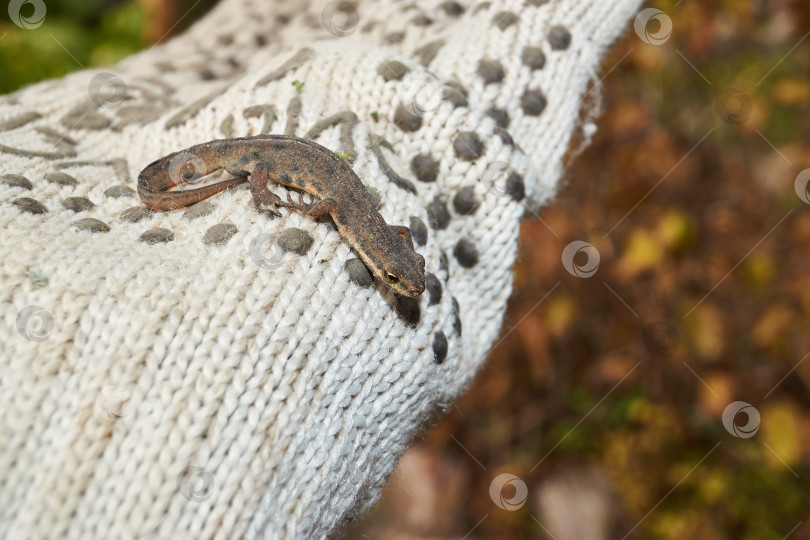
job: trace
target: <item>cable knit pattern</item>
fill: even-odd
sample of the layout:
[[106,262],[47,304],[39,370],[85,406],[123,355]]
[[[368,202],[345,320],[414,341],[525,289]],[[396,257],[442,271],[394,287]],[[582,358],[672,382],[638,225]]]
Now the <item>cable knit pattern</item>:
[[[184,35],[104,70],[89,70],[27,88],[0,99],[0,344],[0,538],[305,538],[330,536],[374,502],[411,438],[459,395],[474,375],[498,333],[511,285],[520,217],[552,196],[572,134],[580,123],[581,97],[596,77],[602,56],[633,15],[639,1],[511,0],[483,2],[360,0],[355,11],[326,2],[225,0]],[[212,139],[277,132],[310,138],[345,156],[374,196],[387,223],[408,225],[425,260],[429,289],[417,299],[399,298],[369,277],[331,223],[285,210],[273,220],[255,210],[248,189],[230,190],[184,211],[155,214],[142,207],[134,191],[138,171],[163,155]]]

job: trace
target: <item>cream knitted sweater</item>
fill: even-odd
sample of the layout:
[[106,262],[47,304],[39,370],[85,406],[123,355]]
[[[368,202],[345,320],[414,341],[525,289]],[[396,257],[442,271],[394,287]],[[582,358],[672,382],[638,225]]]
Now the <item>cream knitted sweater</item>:
[[[520,219],[552,196],[572,134],[582,123],[581,98],[598,74],[601,57],[633,16],[639,0],[508,0],[488,2],[359,0],[355,8],[335,2],[225,0],[184,35],[104,70],[89,70],[27,88],[0,100],[0,537],[137,538],[328,537],[373,504],[409,441],[457,397],[473,377],[497,335],[510,289]],[[310,138],[345,155],[373,195],[387,223],[408,225],[426,262],[427,291],[416,300],[399,298],[374,281],[330,223],[285,210],[274,220],[256,211],[246,188],[222,193],[185,211],[154,214],[142,207],[134,191],[138,171],[161,156],[211,139],[279,132]]]

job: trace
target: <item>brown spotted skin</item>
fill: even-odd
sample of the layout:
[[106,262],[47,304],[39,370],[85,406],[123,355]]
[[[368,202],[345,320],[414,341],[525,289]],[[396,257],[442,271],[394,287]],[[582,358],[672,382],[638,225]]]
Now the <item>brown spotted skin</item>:
[[[398,293],[410,297],[419,296],[425,289],[424,258],[415,251],[408,227],[388,225],[374,207],[374,203],[361,181],[347,163],[333,152],[310,140],[280,135],[261,135],[252,137],[215,140],[170,154],[148,165],[139,175],[138,192],[144,204],[154,211],[175,210],[195,204],[222,191],[249,180],[256,207],[270,215],[279,215],[275,207],[285,207],[301,211],[313,216],[329,213],[343,238],[352,246],[376,278]],[[267,180],[306,192],[319,200],[313,203],[283,201],[268,189]],[[222,168],[237,177],[199,188],[177,191],[168,191],[174,187],[188,183]]]

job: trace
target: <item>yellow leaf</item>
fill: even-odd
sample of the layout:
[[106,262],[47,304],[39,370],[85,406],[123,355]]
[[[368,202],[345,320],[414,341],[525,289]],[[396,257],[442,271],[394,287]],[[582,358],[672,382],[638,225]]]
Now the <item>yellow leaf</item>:
[[744,269],[747,280],[752,287],[758,290],[763,290],[772,281],[775,271],[775,265],[772,257],[765,253],[755,253],[746,261]]
[[759,319],[755,325],[752,333],[754,341],[758,347],[767,347],[773,345],[778,338],[782,337],[794,318],[793,312],[784,306],[779,305],[768,308],[765,312]]
[[704,500],[709,504],[717,502],[726,496],[731,483],[726,474],[722,470],[708,469],[701,473],[701,482],[698,483],[697,486],[701,493]]
[[631,233],[627,248],[619,263],[619,273],[621,277],[628,279],[644,271],[654,267],[663,259],[663,253],[660,240],[654,235],[647,231],[641,230],[637,230]]
[[714,359],[720,356],[725,348],[725,338],[724,325],[720,311],[711,304],[704,304],[698,308],[686,319],[688,335],[694,348],[699,355],[705,358]]
[[546,323],[552,334],[558,337],[566,332],[569,328],[573,320],[576,313],[576,305],[572,298],[568,296],[561,296],[550,301],[546,313]]
[[763,445],[762,452],[767,464],[773,469],[791,474],[786,465],[793,467],[801,458],[800,443],[797,435],[800,428],[798,415],[793,404],[786,402],[779,402],[763,408],[761,412],[761,435],[759,439]]
[[682,212],[675,210],[670,210],[663,215],[658,224],[657,235],[662,244],[668,248],[675,251],[685,249],[693,242],[695,235],[695,229],[690,216]]
[[728,404],[734,401],[735,389],[735,380],[727,374],[721,373],[703,375],[703,380],[706,384],[699,384],[698,388],[699,394],[698,400],[700,409],[706,416],[714,418],[720,419],[724,410]]
[[804,105],[810,98],[810,86],[805,80],[797,78],[786,78],[778,81],[775,85],[771,94],[778,103],[785,105]]

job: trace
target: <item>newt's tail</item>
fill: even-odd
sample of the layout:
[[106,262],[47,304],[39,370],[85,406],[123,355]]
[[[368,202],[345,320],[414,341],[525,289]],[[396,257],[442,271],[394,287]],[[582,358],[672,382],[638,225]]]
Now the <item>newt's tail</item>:
[[155,211],[164,211],[175,210],[190,206],[223,191],[234,187],[245,182],[247,177],[238,177],[194,189],[172,191],[168,190],[181,185],[191,184],[209,174],[224,167],[218,164],[211,168],[205,166],[202,160],[187,152],[178,152],[164,157],[152,163],[142,170],[138,178],[138,193],[145,206]]

